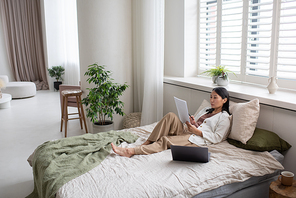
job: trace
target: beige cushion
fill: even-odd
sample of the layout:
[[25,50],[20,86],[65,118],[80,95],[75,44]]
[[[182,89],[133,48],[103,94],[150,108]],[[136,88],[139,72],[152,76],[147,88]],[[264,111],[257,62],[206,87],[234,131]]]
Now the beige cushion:
[[259,116],[260,108],[259,103],[259,99],[254,99],[246,103],[238,103],[234,104],[234,103],[231,104],[230,113],[232,113],[233,117],[231,129],[231,131],[229,135],[229,138],[242,142],[244,144],[248,143],[247,142],[252,136],[256,127],[257,121]]
[[232,115],[233,111],[233,107],[238,103],[236,102],[234,102],[230,100],[229,103],[229,111]]
[[196,116],[200,111],[206,107],[210,107],[209,108],[211,107],[210,103],[206,100],[204,99],[200,106],[197,110],[193,116],[196,117]]

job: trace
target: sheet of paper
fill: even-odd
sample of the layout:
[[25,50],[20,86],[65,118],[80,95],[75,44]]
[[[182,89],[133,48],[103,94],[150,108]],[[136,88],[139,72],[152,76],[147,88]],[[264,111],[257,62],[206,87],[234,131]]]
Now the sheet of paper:
[[174,97],[176,106],[177,108],[179,118],[182,123],[185,123],[186,121],[190,122],[189,117],[187,105],[187,102],[184,100],[182,100],[176,97]]

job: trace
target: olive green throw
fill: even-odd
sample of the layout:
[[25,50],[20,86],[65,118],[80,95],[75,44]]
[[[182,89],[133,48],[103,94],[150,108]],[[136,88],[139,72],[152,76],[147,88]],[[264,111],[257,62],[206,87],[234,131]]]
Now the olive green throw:
[[112,131],[95,134],[87,134],[79,136],[71,137],[58,140],[45,142],[36,149],[33,161],[34,191],[27,198],[50,198],[54,197],[59,188],[66,183],[71,180],[89,171],[100,164],[110,153],[112,142],[117,145],[125,141],[126,142],[131,143],[136,141],[138,137],[129,132],[117,131]]

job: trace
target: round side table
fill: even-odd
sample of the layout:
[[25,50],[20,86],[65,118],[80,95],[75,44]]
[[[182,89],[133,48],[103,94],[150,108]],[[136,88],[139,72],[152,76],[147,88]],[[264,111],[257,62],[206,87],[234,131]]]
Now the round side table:
[[0,108],[9,108],[10,106],[10,101],[12,100],[12,96],[10,94],[2,93],[2,98],[0,100]]
[[282,185],[280,181],[278,180],[271,182],[269,189],[269,198],[296,198],[296,180],[293,180],[293,184],[290,186],[288,186]]

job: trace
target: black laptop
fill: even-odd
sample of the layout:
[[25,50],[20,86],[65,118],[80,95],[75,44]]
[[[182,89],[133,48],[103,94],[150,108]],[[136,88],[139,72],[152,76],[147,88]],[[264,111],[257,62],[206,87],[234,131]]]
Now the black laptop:
[[173,160],[178,161],[183,161],[196,162],[205,163],[209,162],[210,156],[210,154],[207,147],[196,147],[184,146],[170,145],[171,149]]

